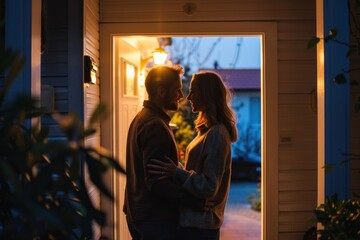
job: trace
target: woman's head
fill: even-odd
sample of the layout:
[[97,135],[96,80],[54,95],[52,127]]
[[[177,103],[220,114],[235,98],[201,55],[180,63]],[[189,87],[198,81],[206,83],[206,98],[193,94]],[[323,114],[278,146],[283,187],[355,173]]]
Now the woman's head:
[[194,74],[190,84],[190,92],[187,98],[191,103],[193,108],[193,112],[200,112],[195,124],[201,124],[205,122],[208,126],[211,126],[220,123],[225,125],[229,131],[232,140],[236,140],[237,137],[235,125],[235,115],[230,105],[232,95],[229,89],[226,85],[218,73],[207,71]]
[[190,86],[190,93],[187,99],[193,103],[198,103],[200,109],[195,112],[201,111],[203,112],[214,113],[215,110],[220,110],[226,105],[228,101],[230,101],[231,94],[227,88],[219,75],[213,72],[202,72],[193,75]]

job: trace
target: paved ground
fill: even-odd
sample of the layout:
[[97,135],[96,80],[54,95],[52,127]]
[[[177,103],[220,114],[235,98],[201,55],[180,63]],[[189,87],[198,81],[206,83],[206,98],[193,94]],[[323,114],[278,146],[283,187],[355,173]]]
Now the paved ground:
[[221,229],[221,240],[261,240],[261,214],[251,209],[250,205],[247,201],[248,197],[253,193],[256,193],[257,189],[257,183],[237,182],[239,183],[233,183],[230,190],[228,202],[226,208],[225,215],[225,219],[223,225]]

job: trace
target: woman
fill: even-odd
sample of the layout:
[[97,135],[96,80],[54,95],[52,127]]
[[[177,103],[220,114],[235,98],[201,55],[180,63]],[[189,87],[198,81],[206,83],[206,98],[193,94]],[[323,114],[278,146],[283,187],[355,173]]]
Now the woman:
[[192,104],[192,111],[198,113],[198,117],[195,121],[197,135],[188,146],[186,150],[185,161],[185,169],[176,166],[170,161],[163,161],[152,159],[148,167],[149,173],[160,175],[160,178],[171,178],[189,192],[199,198],[205,199],[205,210],[201,211],[185,206],[180,206],[179,233],[179,239],[213,240],[218,240],[220,236],[220,228],[224,219],[224,212],[230,185],[231,163],[231,143],[237,140],[237,133],[235,125],[235,117],[234,112],[230,106],[231,96],[230,92],[219,75],[213,72],[201,72],[193,76],[190,85],[190,92],[186,99]]

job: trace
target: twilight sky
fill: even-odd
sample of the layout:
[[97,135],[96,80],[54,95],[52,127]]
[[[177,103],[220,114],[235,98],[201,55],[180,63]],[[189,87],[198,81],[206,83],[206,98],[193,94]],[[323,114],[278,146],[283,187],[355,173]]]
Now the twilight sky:
[[170,53],[170,57],[181,58],[192,66],[192,70],[196,72],[198,68],[214,68],[214,62],[218,61],[218,68],[234,68],[247,69],[260,68],[260,37],[256,36],[247,36],[225,37],[215,36],[213,37],[172,37],[173,42],[171,47],[167,49]]

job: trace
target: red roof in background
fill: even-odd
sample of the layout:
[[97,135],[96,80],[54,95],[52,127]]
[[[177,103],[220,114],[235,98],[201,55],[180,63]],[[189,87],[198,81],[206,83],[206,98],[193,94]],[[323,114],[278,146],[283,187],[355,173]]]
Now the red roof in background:
[[230,87],[235,90],[259,90],[260,88],[260,69],[201,69],[198,71],[213,71],[218,73],[228,85]]

